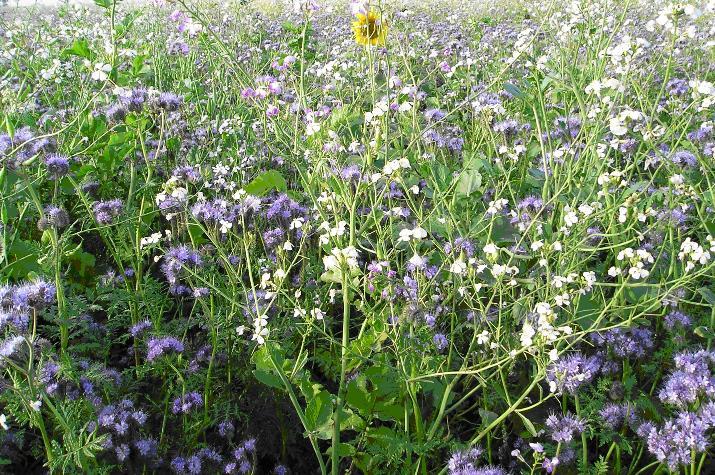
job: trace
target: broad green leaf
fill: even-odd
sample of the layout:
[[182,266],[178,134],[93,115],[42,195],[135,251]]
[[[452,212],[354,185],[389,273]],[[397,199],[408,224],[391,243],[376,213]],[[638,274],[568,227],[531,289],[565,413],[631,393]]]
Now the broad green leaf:
[[80,57],[90,60],[92,60],[94,56],[93,52],[91,51],[88,43],[86,39],[82,38],[74,41],[71,46],[63,50],[60,56],[65,59],[70,56],[74,55]]
[[243,188],[249,194],[257,196],[261,196],[272,190],[283,191],[287,191],[287,184],[285,179],[281,173],[274,170],[270,170],[259,175]]
[[2,271],[2,275],[7,276],[11,275],[16,279],[21,279],[26,277],[32,272],[36,272],[40,273],[42,269],[38,263],[39,256],[37,247],[33,244],[16,238],[8,248],[7,252],[10,263]]
[[483,408],[479,408],[478,411],[484,425],[487,426],[493,422],[497,419],[498,415],[492,411],[487,410]]
[[461,174],[458,180],[455,191],[456,196],[464,198],[469,196],[480,188],[482,183],[482,175],[476,170],[468,169]]
[[517,86],[511,83],[505,83],[504,88],[508,93],[517,98],[522,99],[522,100],[527,98],[527,95]]
[[321,391],[309,401],[305,411],[305,416],[308,427],[309,430],[314,431],[318,429],[329,421],[333,411],[332,396],[326,391]]
[[346,403],[358,410],[358,412],[364,416],[368,416],[372,410],[374,404],[370,394],[359,384],[357,380],[353,380],[348,385],[346,396]]
[[284,389],[282,382],[279,376],[276,375],[263,370],[256,369],[252,371],[257,380],[266,385],[275,388],[280,389]]
[[404,407],[396,403],[388,402],[379,402],[375,404],[375,412],[378,418],[385,421],[400,421],[404,420]]
[[698,291],[709,304],[714,305],[715,305],[715,292],[714,292],[708,288],[704,287],[698,289]]

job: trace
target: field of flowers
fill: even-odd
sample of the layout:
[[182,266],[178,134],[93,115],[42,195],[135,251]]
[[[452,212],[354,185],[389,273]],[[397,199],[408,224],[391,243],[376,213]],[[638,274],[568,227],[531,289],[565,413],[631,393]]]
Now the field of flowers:
[[149,5],[97,0],[95,5],[0,10],[0,473],[257,474],[705,474],[715,472],[715,105],[715,0],[677,4],[646,0],[284,1],[157,0]]

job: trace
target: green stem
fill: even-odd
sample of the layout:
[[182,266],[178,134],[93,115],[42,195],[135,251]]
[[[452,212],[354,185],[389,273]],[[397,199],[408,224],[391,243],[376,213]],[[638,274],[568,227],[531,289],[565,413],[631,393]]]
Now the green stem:
[[342,284],[343,312],[342,338],[341,355],[341,367],[340,380],[334,416],[334,428],[332,440],[332,452],[331,456],[332,460],[332,475],[337,475],[339,471],[339,460],[340,428],[340,416],[342,411],[343,399],[345,388],[345,380],[347,364],[347,347],[349,339],[350,304],[349,299],[349,279],[350,273],[349,269],[343,269]]
[[[588,457],[587,438],[585,430],[581,433],[582,455],[584,466],[588,466]],[[580,419],[581,415],[581,410],[580,401],[578,395],[574,396],[575,403],[575,407],[577,415]]]

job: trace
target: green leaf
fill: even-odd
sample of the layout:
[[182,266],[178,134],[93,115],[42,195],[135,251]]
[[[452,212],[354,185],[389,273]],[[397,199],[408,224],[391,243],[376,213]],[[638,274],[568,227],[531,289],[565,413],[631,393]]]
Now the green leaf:
[[575,315],[575,320],[582,328],[586,330],[591,328],[596,320],[601,308],[599,304],[595,299],[595,296],[591,293],[579,297]]
[[40,273],[42,269],[38,263],[39,256],[37,247],[33,244],[16,238],[8,248],[8,255],[10,262],[5,268],[1,268],[3,276],[13,275],[14,279],[21,279],[26,277],[32,272],[36,272]]
[[371,395],[359,384],[357,380],[353,380],[348,385],[346,399],[347,404],[357,409],[359,413],[365,416],[369,415],[372,409],[374,403],[371,399]]
[[322,273],[320,277],[320,281],[328,283],[342,284],[342,275],[340,271],[335,269],[331,269]]
[[60,57],[64,59],[72,55],[84,58],[90,60],[92,60],[94,56],[93,52],[91,51],[88,43],[86,39],[82,38],[74,41],[71,46],[65,49],[61,52]]
[[651,299],[655,298],[658,294],[658,289],[653,287],[629,287],[625,293],[626,301],[631,304],[635,304],[644,303]]
[[253,354],[252,361],[256,368],[253,372],[254,376],[261,382],[267,386],[282,389],[284,388],[281,378],[277,375],[269,353],[268,344],[266,344]]
[[493,422],[498,418],[497,414],[491,411],[481,408],[479,408],[478,412],[481,418],[484,425],[487,426]]
[[[355,448],[351,445],[346,443],[339,443],[338,448],[338,455],[341,457],[353,456],[356,452]],[[332,454],[332,446],[327,451],[328,455]]]
[[93,254],[83,251],[80,246],[79,246],[66,256],[73,264],[77,269],[81,277],[85,277],[90,269],[94,267],[96,262],[96,258]]
[[257,369],[252,371],[257,380],[266,385],[275,388],[280,389],[284,389],[282,382],[279,376],[262,370]]
[[515,97],[523,100],[527,98],[527,95],[517,86],[513,84],[509,83],[505,83],[504,88],[508,93]]
[[394,421],[398,422],[404,420],[404,407],[398,404],[389,402],[379,402],[375,404],[375,412],[378,418],[384,421]]
[[257,196],[261,196],[265,194],[270,190],[285,191],[287,190],[287,182],[281,173],[274,170],[270,170],[259,175],[243,188],[249,194]]
[[495,223],[492,229],[491,238],[494,242],[500,245],[504,245],[517,242],[518,236],[518,232],[514,226],[508,221],[502,218],[498,218]]
[[712,330],[705,326],[699,326],[694,329],[694,333],[702,338],[710,339],[715,338],[715,334]]
[[485,167],[487,163],[483,155],[473,152],[465,154],[463,161],[463,167],[466,169],[475,170],[479,170]]
[[441,164],[436,164],[429,166],[429,168],[433,175],[436,188],[441,191],[446,191],[449,187],[452,182],[452,174],[449,168]]
[[305,411],[305,416],[308,427],[309,430],[314,431],[318,429],[329,421],[332,414],[333,407],[331,394],[324,390],[319,393],[309,401]]
[[467,197],[481,188],[482,180],[482,175],[477,170],[469,169],[461,173],[456,186],[455,193],[457,197]]
[[517,414],[521,419],[525,427],[530,434],[535,437],[539,434],[538,433],[535,427],[531,421],[526,417],[520,413],[516,412]]
[[707,288],[703,287],[698,289],[698,291],[709,304],[714,305],[715,305],[715,293],[711,290]]
[[202,244],[208,240],[204,237],[204,233],[202,227],[197,223],[188,223],[187,227],[188,231],[191,236],[193,242],[197,245]]

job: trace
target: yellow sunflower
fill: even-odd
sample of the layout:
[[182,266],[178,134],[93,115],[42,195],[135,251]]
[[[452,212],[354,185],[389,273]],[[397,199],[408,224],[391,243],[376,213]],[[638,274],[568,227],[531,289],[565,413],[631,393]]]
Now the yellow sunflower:
[[361,45],[372,45],[370,46],[384,45],[386,39],[388,27],[386,22],[381,19],[378,14],[371,10],[367,14],[357,13],[357,20],[352,23],[352,28],[354,32],[356,42]]

